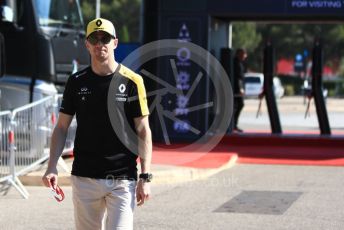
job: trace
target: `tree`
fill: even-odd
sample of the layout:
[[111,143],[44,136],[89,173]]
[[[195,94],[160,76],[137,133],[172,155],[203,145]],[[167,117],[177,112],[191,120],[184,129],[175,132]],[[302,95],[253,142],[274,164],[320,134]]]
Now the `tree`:
[[343,57],[344,51],[344,25],[340,24],[327,24],[305,23],[258,23],[251,22],[247,23],[235,23],[235,29],[233,28],[233,41],[234,47],[247,47],[249,55],[249,66],[256,71],[262,71],[262,61],[263,49],[267,40],[269,40],[273,45],[275,49],[276,59],[285,58],[294,58],[297,53],[308,53],[309,57],[310,57],[315,39],[317,38],[321,39],[323,43],[324,59],[325,64],[332,67],[335,72],[339,71],[343,76],[344,72],[344,68],[341,63],[344,63]]
[[251,70],[254,69],[257,71],[258,65],[257,61],[256,63],[256,58],[252,58],[250,57],[255,57],[257,49],[262,39],[262,35],[258,33],[257,34],[256,23],[251,22],[245,23],[247,22],[236,22],[238,23],[233,23],[233,46],[235,49],[240,48],[244,48],[247,50],[248,54],[248,65]]
[[[105,18],[112,21],[115,26],[117,35],[121,43],[122,42],[139,42],[140,9],[141,5],[141,0],[101,0],[101,17]],[[95,17],[95,0],[80,0],[84,20],[86,24]]]

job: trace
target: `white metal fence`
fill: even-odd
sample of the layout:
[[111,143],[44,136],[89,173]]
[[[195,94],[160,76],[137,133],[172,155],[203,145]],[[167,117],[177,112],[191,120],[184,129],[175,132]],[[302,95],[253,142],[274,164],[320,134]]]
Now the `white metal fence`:
[[[17,177],[23,175],[29,172],[49,158],[49,148],[51,135],[57,118],[59,106],[61,101],[61,96],[55,97],[50,96],[35,102],[16,109],[12,111],[0,112],[0,144],[0,182],[7,182],[16,188],[24,198],[28,198],[28,193]],[[72,152],[74,140],[76,126],[76,122],[73,120],[67,137],[64,154]],[[61,158],[58,163],[66,170],[70,171]]]
[[4,112],[0,112],[0,182],[4,181],[10,175],[9,158],[9,144],[8,139],[10,123],[10,118],[11,112],[9,111],[2,111]]

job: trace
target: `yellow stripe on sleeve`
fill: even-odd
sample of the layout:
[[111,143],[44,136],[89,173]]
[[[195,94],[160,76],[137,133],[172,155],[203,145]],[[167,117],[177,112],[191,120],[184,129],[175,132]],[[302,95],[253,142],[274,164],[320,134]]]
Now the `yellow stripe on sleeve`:
[[138,92],[139,104],[140,104],[141,112],[142,116],[149,115],[148,103],[147,102],[146,92],[144,84],[143,79],[142,77],[123,65],[121,65],[121,67],[119,71],[119,73],[125,77],[129,78],[131,80],[136,84]]

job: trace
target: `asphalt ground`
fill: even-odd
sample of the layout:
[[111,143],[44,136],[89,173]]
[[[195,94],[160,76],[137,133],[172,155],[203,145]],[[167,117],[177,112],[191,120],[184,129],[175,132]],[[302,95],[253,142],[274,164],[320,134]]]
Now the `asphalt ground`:
[[301,230],[338,230],[343,229],[344,224],[343,167],[285,166],[273,165],[237,165],[232,168],[215,175],[206,180],[172,186],[167,186],[155,188],[156,195],[145,207],[137,210],[135,223],[136,229],[147,229],[151,230],[166,229],[225,230],[229,229],[240,230]]
[[[227,167],[210,173],[203,170],[200,177],[192,169],[176,167],[154,166],[158,172],[169,172],[163,176],[164,181],[159,183],[152,183],[153,198],[143,207],[136,208],[135,221],[135,229],[237,229],[244,230],[249,229],[341,229],[344,224],[344,192],[343,167],[333,167],[261,165],[252,165],[238,164],[231,168]],[[58,203],[51,197],[50,190],[41,186],[26,186],[31,196],[25,201],[12,186],[8,190],[4,184],[0,190],[0,229],[74,229],[73,214],[73,207],[71,199],[71,187],[67,185],[62,186],[67,198],[62,203]],[[310,118],[304,119],[305,104],[302,97],[285,97],[277,101],[283,127],[287,130],[293,130],[317,132],[318,128],[314,105],[311,105]],[[245,100],[246,105],[239,121],[239,125],[245,130],[259,130],[265,132],[269,131],[269,122],[266,108],[262,102],[262,116],[256,119],[256,111],[259,101],[255,99]],[[327,103],[331,127],[337,132],[344,131],[344,126],[341,121],[344,114],[343,99],[328,99]],[[178,179],[173,179],[173,175],[189,175],[188,180]]]
[[[342,230],[344,225],[344,183],[343,176],[344,169],[340,167],[261,165],[251,165],[239,164],[234,167],[223,171],[205,179],[179,183],[152,184],[152,198],[142,207],[137,207],[135,211],[135,230],[168,230],[172,229],[205,230],[225,230],[229,229],[242,230],[259,230],[263,229],[272,230],[297,230],[301,229],[320,230]],[[25,200],[12,188],[8,191],[8,195],[0,197],[0,225],[2,230],[37,229],[74,229],[73,208],[71,197],[71,186],[62,186],[66,196],[64,202],[58,203],[50,196],[49,189],[39,186],[28,186],[27,188],[31,195],[29,199]]]

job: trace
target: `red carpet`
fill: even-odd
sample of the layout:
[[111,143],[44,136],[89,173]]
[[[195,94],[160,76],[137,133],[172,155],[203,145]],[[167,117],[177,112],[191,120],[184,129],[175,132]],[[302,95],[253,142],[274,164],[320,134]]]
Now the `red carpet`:
[[286,135],[256,134],[245,134],[226,136],[219,144],[228,146],[228,151],[238,153],[238,163],[267,164],[309,165],[336,166],[344,166],[344,136],[331,136],[309,135]]
[[341,166],[344,166],[344,135],[323,136],[315,134],[301,134],[297,132],[280,135],[272,134],[266,132],[262,133],[248,133],[236,134],[225,136],[215,148],[209,153],[203,152],[179,150],[188,144],[176,144],[165,146],[160,144],[154,143],[152,164],[157,164],[199,168],[218,168],[228,164],[240,163],[253,164],[276,164],[299,165]]
[[[283,130],[283,134],[290,135],[318,135],[320,134],[320,130]],[[271,134],[271,131],[269,130],[255,130],[251,129],[253,130],[245,130],[244,134],[249,134],[247,135],[254,134]],[[332,130],[331,133],[335,136],[344,136],[344,130]]]
[[245,133],[243,134],[225,136],[217,146],[210,153],[206,153],[186,151],[180,151],[182,144],[175,144],[168,146],[168,149],[156,144],[157,148],[154,150],[153,159],[153,164],[160,164],[199,168],[217,168],[232,162],[251,164],[276,164],[299,165],[343,166],[344,166],[344,136],[323,136],[315,134],[309,135],[295,133],[293,134],[274,135],[265,133]]

